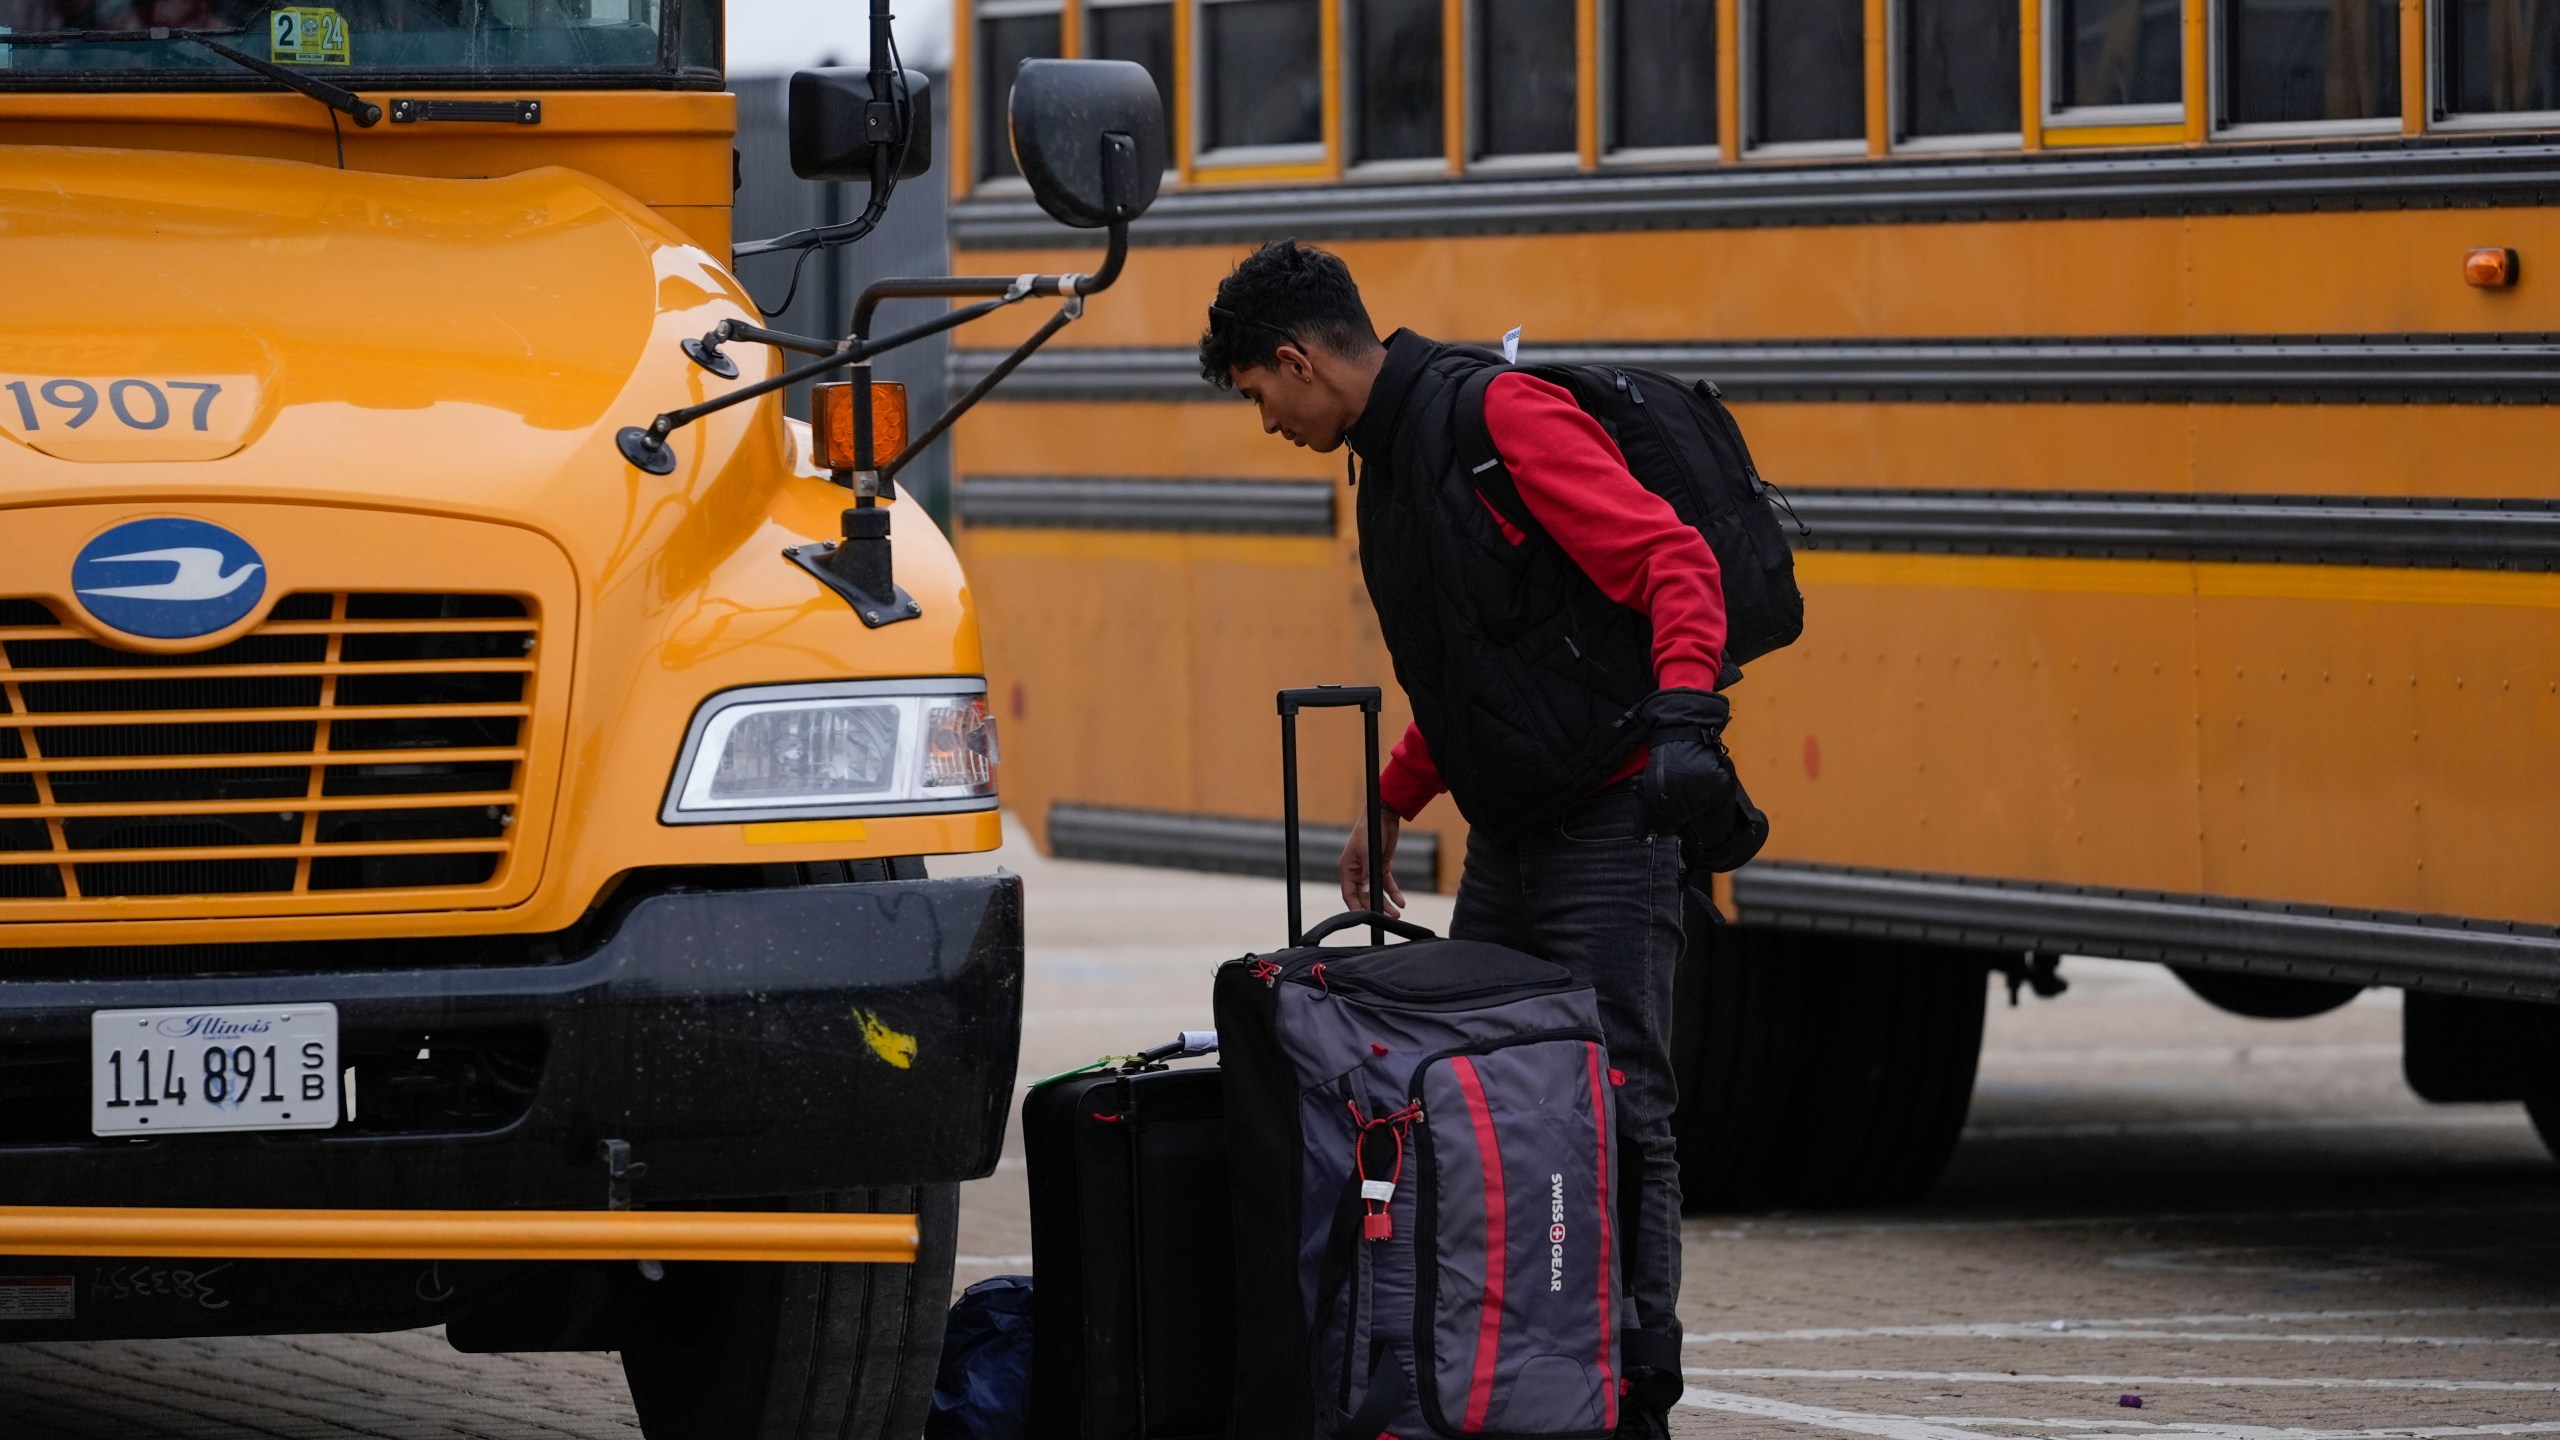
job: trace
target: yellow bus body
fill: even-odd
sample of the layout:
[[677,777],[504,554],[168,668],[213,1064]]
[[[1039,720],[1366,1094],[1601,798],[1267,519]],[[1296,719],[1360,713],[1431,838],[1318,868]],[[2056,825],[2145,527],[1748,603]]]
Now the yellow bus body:
[[[892,502],[900,582],[924,602],[921,619],[872,631],[779,551],[834,536],[848,496],[810,462],[807,431],[769,398],[679,432],[677,472],[660,480],[635,471],[614,448],[615,430],[728,387],[684,359],[677,342],[725,320],[762,318],[726,267],[733,97],[723,93],[552,94],[539,127],[347,126],[348,173],[336,170],[328,112],[297,95],[0,95],[0,190],[13,272],[28,279],[0,322],[11,378],[115,374],[232,380],[256,396],[230,433],[26,428],[0,405],[1,586],[76,620],[68,560],[94,532],[137,512],[188,515],[255,529],[277,581],[248,634],[283,594],[375,588],[507,592],[526,599],[542,630],[519,782],[508,857],[490,883],[463,892],[399,891],[0,901],[0,945],[75,946],[542,932],[566,928],[630,871],[669,865],[794,863],[986,850],[1001,839],[994,813],[668,827],[657,816],[687,722],[706,695],[749,683],[982,673],[979,630],[966,582],[941,532],[911,504]],[[254,258],[291,254],[295,296],[253,293]],[[773,351],[740,346],[744,382],[775,371]]]
[[[1335,6],[1325,5],[1322,157],[1298,186],[1200,153],[1199,5],[1176,4],[1174,93],[1191,137],[1115,308],[1078,329],[957,451],[962,544],[988,611],[994,688],[1016,736],[1011,803],[1033,818],[1135,812],[1168,862],[1193,819],[1277,815],[1268,692],[1284,684],[1393,682],[1359,579],[1341,459],[1293,451],[1187,372],[1215,285],[1251,243],[1290,234],[1343,255],[1380,326],[1486,345],[1518,327],[1523,357],[1642,365],[1723,380],[1765,477],[1824,502],[1797,554],[1807,616],[1803,640],[1746,668],[1729,738],[1774,834],[1728,898],[1743,917],[2032,950],[2063,948],[2211,963],[2243,910],[2295,937],[2245,963],[2285,973],[2560,998],[2560,916],[2547,833],[2560,778],[2560,581],[2536,535],[2557,501],[2560,294],[2533,257],[2560,255],[2560,208],[2491,172],[2560,155],[2532,116],[2493,136],[2430,116],[2428,8],[2411,0],[2406,113],[2351,130],[2362,148],[2225,135],[2204,81],[2209,0],[2189,0],[2186,120],[2134,130],[2066,129],[2039,110],[2035,2],[2025,11],[2025,133],[1975,154],[1904,154],[1887,118],[1886,6],[1869,6],[1868,137],[1838,161],[1758,160],[1737,143],[1735,5],[1722,8],[1720,143],[1674,162],[1603,161],[1585,0],[1579,155],[1477,168],[1450,141],[1444,175],[1354,170],[1339,111],[1352,100]],[[1329,482],[1335,499],[1292,532],[1146,516],[1144,501],[1077,501],[1077,481]],[[2291,504],[2321,523],[2499,511],[2521,548],[2451,563],[2398,548],[2411,530],[2325,550],[2284,532]],[[2038,539],[2037,505],[2084,531],[2118,501],[2215,523],[2245,514],[2267,543]],[[954,234],[978,269],[1054,268],[1003,186],[979,184],[957,203]],[[1823,514],[1861,514],[1862,496],[1975,515],[1966,537],[1839,536]],[[2516,956],[2383,964],[2354,945],[2458,933],[2515,938]],[[1448,8],[1449,135],[1463,122],[1473,9]],[[1406,831],[1436,839],[1437,879],[1454,887],[1465,827],[1444,799]],[[2520,284],[2466,284],[2466,255],[2487,246],[2522,256]],[[1309,774],[1348,773],[1356,740],[1320,732]],[[2037,372],[2103,352],[2119,378],[2069,382]],[[1349,783],[1311,793],[1310,813],[1349,820]],[[1091,35],[1072,3],[1060,21],[1069,54]],[[2326,923],[2383,928],[2324,951]],[[2482,372],[2429,371],[2431,346]],[[2345,163],[2375,167],[2367,180],[2321,180]],[[2072,905],[2110,919],[2046,923]]]

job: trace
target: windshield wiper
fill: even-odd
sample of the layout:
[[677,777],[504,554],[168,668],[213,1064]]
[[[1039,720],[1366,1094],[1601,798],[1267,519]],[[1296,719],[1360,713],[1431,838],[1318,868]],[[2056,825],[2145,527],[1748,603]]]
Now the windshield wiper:
[[[207,33],[162,27],[140,30],[61,30],[0,35],[0,46],[183,41],[201,47],[219,57],[351,117],[360,128],[371,128],[383,118],[381,107],[340,86],[254,56],[213,39]],[[241,35],[247,30],[230,30],[215,33]]]

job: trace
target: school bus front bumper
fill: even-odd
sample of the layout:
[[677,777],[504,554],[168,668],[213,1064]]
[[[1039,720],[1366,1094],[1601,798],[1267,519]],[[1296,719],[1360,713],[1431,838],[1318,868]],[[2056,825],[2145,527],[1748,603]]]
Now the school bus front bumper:
[[[1018,877],[998,876],[650,894],[584,949],[549,963],[68,979],[10,979],[0,954],[0,1142],[0,1196],[15,1207],[154,1207],[178,1210],[560,1211],[757,1209],[783,1196],[960,1181],[992,1172],[1009,1110],[1021,1023],[1022,899]],[[92,1132],[92,1017],[102,1011],[334,1005],[354,1104],[327,1129],[100,1137]],[[429,1257],[424,1230],[376,1232],[393,1253]],[[670,1257],[653,1234],[631,1241],[634,1256]],[[612,1245],[629,1229],[561,1240]]]

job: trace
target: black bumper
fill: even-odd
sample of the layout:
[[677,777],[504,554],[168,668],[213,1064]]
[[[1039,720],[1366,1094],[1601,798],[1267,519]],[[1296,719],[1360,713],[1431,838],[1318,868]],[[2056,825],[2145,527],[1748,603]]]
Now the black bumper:
[[[356,1124],[335,1131],[0,1144],[0,1204],[381,1208],[603,1208],[609,1192],[599,1145],[621,1139],[646,1169],[630,1187],[637,1204],[687,1206],[830,1190],[966,1180],[992,1171],[1011,1103],[1023,1002],[1020,880],[1005,876],[654,896],[640,902],[596,949],[561,964],[77,982],[0,982],[0,1075],[84,1064],[93,1010],[331,1001],[339,1010],[342,1049],[386,1054],[376,1096],[359,1087]],[[491,1058],[473,1091],[512,1093],[490,1122],[488,1107],[402,1107],[396,1063],[411,1046],[482,1046]],[[404,1133],[383,1133],[367,1113],[406,1114]]]

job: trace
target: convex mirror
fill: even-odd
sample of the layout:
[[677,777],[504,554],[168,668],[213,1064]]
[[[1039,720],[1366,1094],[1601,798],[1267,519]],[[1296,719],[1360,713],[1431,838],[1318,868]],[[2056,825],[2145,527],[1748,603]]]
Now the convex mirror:
[[1083,229],[1136,219],[1152,204],[1161,182],[1166,143],[1161,102],[1154,81],[1143,66],[1129,61],[1031,59],[1020,64],[1009,100],[1011,145],[1019,168],[1043,210],[1062,223]]
[[828,68],[794,73],[789,88],[788,122],[792,168],[801,179],[824,181],[869,181],[875,152],[885,147],[892,153],[897,178],[912,179],[927,173],[933,161],[933,106],[928,75],[906,70],[891,80],[892,101],[874,102],[867,68]]

